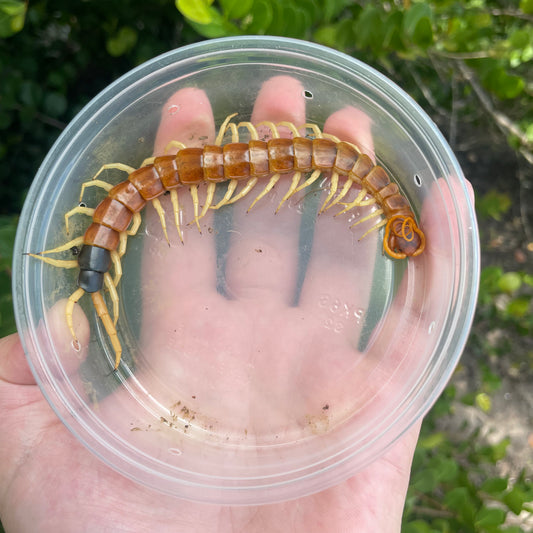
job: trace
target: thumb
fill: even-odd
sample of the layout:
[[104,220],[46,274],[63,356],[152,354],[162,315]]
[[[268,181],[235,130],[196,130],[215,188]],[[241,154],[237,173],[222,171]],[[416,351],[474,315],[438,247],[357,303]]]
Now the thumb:
[[19,335],[15,333],[4,338],[0,339],[0,381],[8,382],[13,384],[24,385],[35,385],[35,380],[24,354]]

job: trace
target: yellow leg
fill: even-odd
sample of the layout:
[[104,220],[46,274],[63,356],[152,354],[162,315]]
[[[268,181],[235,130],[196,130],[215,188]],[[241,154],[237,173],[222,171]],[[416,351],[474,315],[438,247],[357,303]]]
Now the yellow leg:
[[270,179],[269,181],[261,193],[257,196],[248,209],[247,212],[249,212],[259,200],[263,198],[274,186],[279,180],[281,176],[280,174],[274,174]]
[[111,164],[106,164],[101,167],[98,172],[94,175],[92,179],[95,180],[103,171],[107,170],[114,169],[125,172],[129,174],[136,170],[135,168],[124,164],[118,163],[109,163]]
[[344,203],[345,208],[337,213],[336,213],[335,217],[336,216],[343,214],[352,209],[355,207],[360,206],[363,200],[367,193],[367,190],[363,187],[357,196],[352,202],[348,203]]
[[278,123],[277,122],[277,127],[285,127],[292,133],[293,137],[301,137],[301,136],[298,130],[294,124],[290,122],[286,121],[282,121]]
[[165,212],[158,198],[152,199],[152,203],[155,209],[158,214],[163,231],[165,237],[168,244],[170,245],[170,242],[168,237],[166,225]]
[[[80,246],[83,244],[83,236],[81,236],[53,249],[48,250],[40,252],[37,254],[28,254],[33,255],[39,258],[44,254],[48,254],[57,253],[72,249],[72,248]],[[41,258],[44,262],[49,262],[44,259],[46,258]]]
[[246,184],[240,192],[235,196],[228,201],[227,204],[231,204],[241,199],[249,193],[257,183],[258,179],[257,177],[248,180]]
[[337,192],[338,188],[339,176],[335,171],[331,176],[330,183],[330,190],[326,198],[318,212],[320,214],[329,208],[328,204]]
[[183,244],[183,236],[180,225],[180,211],[179,206],[178,193],[176,189],[172,189],[170,192],[171,204],[172,202],[175,224],[181,241]]
[[109,292],[110,297],[113,305],[113,323],[115,327],[119,317],[119,297],[112,279],[110,274],[107,271],[104,275],[104,283],[106,288]]
[[[310,177],[302,184],[298,186],[294,192],[296,193],[312,184],[321,176],[322,172],[320,170],[316,170],[314,171],[313,171]],[[332,176],[332,181],[333,179],[333,174]],[[338,179],[338,174],[337,177]]]
[[193,206],[194,220],[201,235],[201,229],[199,223],[199,205],[198,190],[198,186],[193,184],[190,188],[190,192],[193,203]]
[[295,192],[298,186],[299,182],[301,178],[301,172],[295,172],[292,179],[289,189],[279,204],[276,210],[276,214],[279,211],[282,206]]
[[126,232],[127,236],[132,236],[136,235],[141,224],[142,220],[141,214],[139,212],[135,213],[134,212],[132,223],[130,227]]
[[221,146],[223,139],[227,129],[228,125],[232,118],[238,115],[238,113],[234,113],[226,117],[220,128],[215,140],[215,145],[220,146]]
[[265,126],[269,128],[271,132],[272,138],[280,138],[280,135],[278,130],[275,124],[271,121],[262,121],[256,125],[256,127],[263,126]]
[[95,179],[91,181],[85,182],[82,184],[80,194],[79,201],[82,202],[83,196],[86,188],[89,187],[99,187],[103,189],[107,192],[109,192],[113,187],[113,185],[104,181]]
[[116,250],[112,250],[114,251],[111,251],[111,258],[114,268],[114,273],[115,275],[113,280],[113,284],[116,288],[122,276],[122,270],[121,263],[120,259],[121,257],[120,253]]
[[91,294],[92,300],[97,314],[102,322],[109,337],[115,353],[115,361],[114,370],[116,370],[119,366],[122,354],[122,349],[114,323],[110,316],[103,298],[100,291]]
[[212,182],[209,182],[207,186],[206,194],[206,198],[203,206],[202,211],[199,216],[199,220],[200,219],[204,217],[211,206],[213,201],[214,195],[216,188],[216,183]]
[[236,189],[238,184],[238,180],[232,178],[229,182],[228,187],[224,196],[219,202],[219,203],[214,206],[210,207],[213,209],[218,209],[227,204],[231,198],[232,194],[234,193]]
[[68,222],[70,217],[76,214],[83,214],[92,217],[94,213],[95,209],[87,207],[83,205],[79,205],[65,214],[65,227],[67,235],[70,232],[69,227],[69,222]]
[[[382,214],[383,214],[383,209],[379,209],[360,219],[350,226],[350,228],[352,228],[364,222]],[[380,227],[379,225],[376,227]]]
[[256,128],[252,123],[248,122],[240,122],[237,126],[237,128],[245,128],[249,130],[251,140],[259,140],[259,136]]
[[387,220],[385,219],[381,221],[376,225],[375,225],[365,232],[358,240],[360,241],[373,231],[374,231],[387,224]]
[[186,147],[183,143],[174,140],[169,142],[166,146],[164,150],[164,154],[167,155],[171,150],[174,151],[180,150],[186,148]]
[[67,269],[74,268],[78,267],[78,260],[64,260],[54,259],[42,256],[37,254],[28,253],[24,255],[26,255],[40,260],[50,265],[58,267]]
[[74,306],[83,295],[86,292],[80,287],[69,297],[66,305],[65,312],[65,316],[68,327],[74,341],[75,345],[79,348],[79,344],[73,325],[73,312]]
[[[348,179],[345,183],[342,190],[341,191],[335,200],[334,200],[328,205],[327,206],[327,202],[325,202],[321,211],[326,211],[328,210],[335,205],[336,205],[344,198],[351,188],[354,183],[351,179]],[[328,197],[329,199],[329,194]]]

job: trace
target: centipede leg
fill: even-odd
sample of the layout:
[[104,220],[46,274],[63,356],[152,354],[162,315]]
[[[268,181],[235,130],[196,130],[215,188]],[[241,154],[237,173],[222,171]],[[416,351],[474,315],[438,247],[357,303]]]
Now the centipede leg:
[[194,219],[195,222],[199,232],[201,233],[201,230],[199,222],[199,205],[198,190],[198,186],[196,185],[191,185],[190,188],[190,192],[193,203],[193,207]]
[[[64,244],[52,249],[40,252],[37,254],[27,254],[37,258],[49,264],[54,264],[50,261],[57,261],[50,258],[45,258],[41,255],[48,254],[59,253],[65,251],[70,250],[75,247],[78,247],[83,244],[83,235]],[[70,268],[69,266],[64,268]]]
[[219,203],[214,206],[210,208],[216,210],[227,204],[230,200],[237,187],[238,184],[238,180],[234,179],[230,179],[228,183],[228,187],[224,196],[219,202]]
[[[345,182],[341,191],[337,197],[328,205],[326,200],[323,207],[320,212],[327,211],[332,207],[336,205],[344,198],[351,188],[354,183],[350,178]],[[327,197],[333,196],[330,190],[330,195]]]
[[220,146],[222,145],[223,139],[227,129],[228,125],[232,118],[238,115],[238,113],[233,113],[226,117],[220,128],[215,140],[215,145]]
[[120,252],[114,249],[111,253],[111,258],[114,269],[114,274],[113,283],[116,288],[122,276],[122,270],[120,258],[121,258]]
[[[305,182],[298,186],[294,192],[296,193],[305,188],[311,185],[321,176],[322,172],[319,170],[314,170],[311,175]],[[332,176],[332,181],[333,179],[333,174]]]
[[175,224],[181,241],[183,244],[183,236],[180,225],[180,212],[179,205],[178,194],[176,189],[171,189],[170,194],[171,201],[173,208],[174,218]]
[[334,215],[338,216],[347,212],[355,207],[360,206],[363,200],[367,193],[367,190],[363,187],[355,199],[351,202],[342,204],[346,207]]
[[359,241],[366,237],[367,235],[383,226],[387,224],[387,220],[385,219],[372,227],[368,230],[358,239]]
[[207,186],[206,192],[206,196],[204,204],[201,212],[198,218],[201,219],[205,216],[212,204],[214,196],[214,194],[216,190],[216,183],[212,182],[210,182]]
[[126,233],[128,236],[132,236],[136,235],[141,224],[142,220],[141,214],[138,212],[133,214],[133,217],[130,229],[127,230]]
[[125,172],[130,175],[135,169],[134,167],[120,163],[110,163],[102,166],[97,173],[93,176],[92,180],[96,180],[97,177],[104,171],[113,169]]
[[173,151],[177,151],[186,148],[186,146],[182,143],[178,141],[174,140],[172,141],[171,141],[165,146],[164,153],[166,156],[171,150]]
[[330,190],[326,198],[318,212],[320,214],[328,209],[328,204],[337,192],[338,187],[339,177],[338,173],[334,172],[331,176],[330,183]]
[[289,189],[279,204],[275,212],[277,213],[285,202],[295,193],[301,178],[301,172],[295,172],[292,179]]
[[274,174],[270,179],[269,181],[261,193],[257,196],[248,209],[247,212],[251,212],[250,211],[258,201],[262,199],[266,194],[268,194],[279,180],[281,176],[280,174]]
[[[265,126],[270,129],[271,134],[271,138],[280,138],[280,135],[278,130],[275,124],[271,121],[263,121],[257,124],[256,123],[256,128],[259,128],[261,126]],[[265,138],[267,137],[269,136],[265,136]]]
[[246,183],[246,184],[240,192],[235,196],[231,198],[232,199],[227,202],[227,204],[231,204],[241,199],[249,193],[257,183],[258,182],[258,178],[250,178]]
[[152,200],[153,205],[155,209],[158,214],[163,231],[166,241],[170,246],[170,242],[168,237],[166,225],[165,212],[159,200],[159,199],[156,198]]
[[74,306],[79,300],[83,295],[86,292],[80,287],[69,297],[66,304],[65,313],[66,322],[74,342],[76,348],[79,348],[79,342],[76,335],[73,325],[73,312]]
[[113,324],[116,326],[119,316],[119,297],[116,288],[109,272],[104,273],[104,282],[105,286],[109,293],[113,306]]
[[83,196],[86,188],[89,187],[99,187],[103,189],[107,192],[109,192],[113,187],[113,185],[106,182],[102,180],[93,179],[92,181],[88,181],[83,183],[82,184],[80,192],[79,202],[82,202]]
[[255,126],[250,122],[240,122],[237,126],[237,128],[246,128],[249,132],[251,141],[252,140],[259,140],[259,135],[257,130]]
[[65,229],[67,234],[71,233],[70,232],[69,227],[69,222],[68,222],[70,217],[76,214],[83,214],[92,217],[94,213],[95,209],[91,208],[85,206],[81,204],[71,210],[65,214]]
[[111,342],[113,348],[115,352],[115,363],[114,370],[116,370],[119,366],[122,354],[122,349],[114,323],[110,316],[105,302],[99,290],[98,292],[91,293],[92,301],[98,316],[102,322]]
[[[383,210],[381,208],[358,220],[353,224],[349,227],[352,228],[362,223],[382,214],[383,214]],[[379,224],[376,228],[381,226]]]

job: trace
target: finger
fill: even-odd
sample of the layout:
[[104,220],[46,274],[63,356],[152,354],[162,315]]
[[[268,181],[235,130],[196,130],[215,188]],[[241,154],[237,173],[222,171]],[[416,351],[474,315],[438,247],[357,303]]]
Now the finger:
[[[65,374],[71,376],[76,374],[80,364],[86,357],[88,352],[89,326],[86,316],[79,306],[75,306],[73,312],[73,324],[78,337],[78,344],[74,343],[65,320],[65,312],[66,300],[60,300],[49,310],[45,321],[40,322],[34,337],[26,336],[27,350],[32,354],[35,359],[34,363],[39,364],[37,353],[54,353],[61,362],[61,367],[55,367],[53,360],[47,360],[48,372],[56,378],[62,378]],[[29,366],[18,334],[13,334],[0,340],[0,380],[19,385],[33,385],[37,382]]]
[[[357,348],[368,310],[375,260],[379,253],[378,232],[374,231],[362,239],[365,232],[380,221],[382,217],[377,217],[357,226],[350,228],[353,223],[371,213],[377,207],[374,205],[366,207],[359,207],[339,216],[335,216],[343,207],[335,207],[322,213],[317,219],[312,253],[301,296],[301,304],[319,319],[322,328],[329,330],[348,340],[353,347]],[[330,115],[324,126],[324,131],[336,136],[341,140],[353,143],[364,153],[374,158],[370,119],[358,109],[348,107]],[[349,201],[359,194],[360,186],[353,186],[345,201]]]
[[[277,214],[276,208],[288,189],[293,175],[282,175],[275,188],[256,204],[250,212],[246,213],[253,200],[265,187],[270,178],[261,178],[252,192],[234,205],[234,229],[226,265],[226,278],[229,296],[239,299],[265,299],[291,305],[296,281],[296,272],[300,215],[291,202],[287,201]],[[278,76],[264,83],[256,99],[251,119],[254,125],[266,120],[274,122],[289,121],[297,126],[305,123],[305,100],[303,96],[303,88],[298,80],[287,76]],[[289,132],[285,128],[279,127],[280,136],[288,136]]]

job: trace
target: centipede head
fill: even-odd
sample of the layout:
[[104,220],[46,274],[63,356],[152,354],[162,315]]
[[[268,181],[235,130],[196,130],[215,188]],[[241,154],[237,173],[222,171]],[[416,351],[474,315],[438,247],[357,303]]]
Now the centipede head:
[[397,259],[403,259],[407,257],[415,257],[422,253],[425,247],[425,236],[418,226],[416,222],[411,216],[399,215],[395,215],[388,220],[385,230],[384,241],[384,251],[391,257]]

